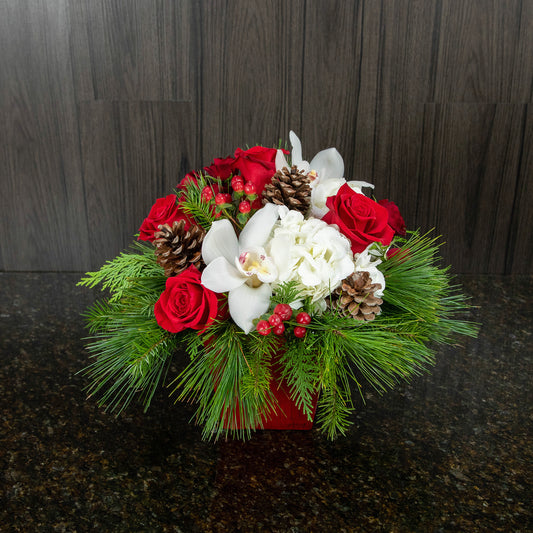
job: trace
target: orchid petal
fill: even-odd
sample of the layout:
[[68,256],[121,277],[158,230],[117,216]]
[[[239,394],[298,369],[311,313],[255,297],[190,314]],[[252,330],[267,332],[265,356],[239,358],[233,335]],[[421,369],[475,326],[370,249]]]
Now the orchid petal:
[[303,161],[302,154],[302,148],[300,140],[292,129],[289,133],[289,137],[292,147],[292,164],[297,165]]
[[259,317],[267,311],[269,307],[272,290],[269,284],[264,284],[256,288],[252,288],[245,284],[229,292],[228,299],[229,312],[234,322],[247,334],[254,328],[253,320]]
[[[275,204],[267,203],[264,207],[255,213],[250,219],[243,229],[239,237],[239,245],[241,252],[251,248],[262,247],[266,243],[270,235],[271,231],[279,216],[279,209]],[[236,254],[232,257],[238,256],[240,254]]]
[[245,283],[246,278],[241,275],[236,268],[223,257],[218,257],[208,264],[202,273],[201,282],[203,286],[215,292],[220,293],[232,290]]
[[276,155],[275,161],[276,169],[277,171],[282,170],[285,166],[285,168],[289,168],[289,165],[282,150],[278,149]]
[[309,172],[310,168],[309,163],[305,160],[303,160],[302,152],[301,143],[299,139],[293,131],[290,131],[289,136],[291,143],[293,148],[291,154],[291,164],[297,167],[299,171],[305,174]]
[[310,163],[310,168],[318,173],[318,177],[320,181],[332,178],[343,178],[344,172],[344,164],[341,154],[334,148],[330,148],[321,151],[317,154],[315,156]]
[[202,249],[202,258],[207,265],[220,256],[224,257],[231,264],[239,253],[239,247],[238,240],[231,222],[226,219],[213,222],[210,229],[203,240]]
[[359,190],[363,188],[364,187],[368,187],[374,189],[374,185],[364,181],[349,181],[348,184],[353,190]]
[[[270,241],[267,252],[272,258],[279,272],[289,273],[289,264],[291,245],[293,241],[286,235],[277,235]],[[281,281],[285,281],[283,278]]]

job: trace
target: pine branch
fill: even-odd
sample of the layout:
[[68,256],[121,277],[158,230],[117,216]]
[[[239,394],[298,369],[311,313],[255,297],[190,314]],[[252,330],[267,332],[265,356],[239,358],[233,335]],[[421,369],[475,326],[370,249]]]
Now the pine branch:
[[148,276],[158,276],[163,274],[163,268],[157,263],[153,247],[139,242],[133,242],[131,252],[123,252],[114,259],[106,262],[98,271],[92,272],[87,272],[85,276],[76,285],[92,288],[100,284],[103,291],[108,288],[112,295],[109,302],[116,302],[121,298],[125,290],[131,286],[132,279]]
[[317,409],[316,423],[320,428],[322,432],[326,433],[329,439],[333,440],[339,436],[339,434],[344,436],[346,432],[351,424],[349,418],[353,411],[350,401],[350,396],[338,389],[335,385],[334,387],[323,387]]
[[222,435],[230,433],[239,438],[249,438],[253,429],[262,425],[262,421],[275,409],[275,401],[269,387],[270,357],[273,351],[273,339],[251,334],[247,336],[233,323],[226,321],[212,326],[202,335],[194,339],[188,335],[188,349],[193,357],[191,362],[187,367],[174,381],[172,394],[178,394],[177,399],[198,403],[198,409],[195,416],[198,422],[204,425],[203,437],[217,439]]
[[100,394],[99,404],[107,404],[107,409],[121,411],[127,407],[134,397],[138,395],[146,410],[149,406],[156,389],[163,378],[168,364],[178,345],[179,337],[160,328],[155,319],[153,308],[164,286],[164,276],[153,278],[143,278],[129,281],[130,285],[123,289],[121,301],[105,301],[94,305],[87,314],[91,334],[88,349],[96,360],[82,371],[92,382],[87,388],[89,395]]
[[282,371],[281,376],[286,381],[289,386],[291,397],[297,407],[311,420],[313,413],[314,401],[318,392],[319,372],[319,367],[317,362],[316,343],[316,339],[311,332],[303,340],[294,338],[287,341],[285,346],[285,350],[280,359]]
[[275,306],[277,304],[284,303],[289,304],[301,299],[299,292],[298,286],[298,282],[293,280],[294,281],[285,282],[281,284],[276,287],[271,299],[271,303]]
[[[383,297],[385,302],[423,322],[427,328],[428,338],[442,342],[448,342],[452,333],[459,333],[471,336],[477,336],[478,325],[461,318],[460,314],[469,309],[468,301],[459,292],[460,288],[451,284],[452,276],[448,273],[449,268],[440,268],[437,264],[439,260],[438,252],[441,245],[436,238],[430,238],[428,234],[420,236],[417,232],[413,232],[395,255],[378,266],[386,278],[386,287]],[[384,315],[389,316],[393,313],[384,305]]]
[[210,203],[204,201],[202,197],[202,190],[206,187],[212,187],[215,194],[214,184],[221,188],[219,180],[200,173],[197,178],[197,182],[190,181],[186,185],[185,191],[181,193],[180,200],[180,206],[183,211],[197,222],[207,232],[210,228],[212,224],[216,219],[216,213],[213,207]]

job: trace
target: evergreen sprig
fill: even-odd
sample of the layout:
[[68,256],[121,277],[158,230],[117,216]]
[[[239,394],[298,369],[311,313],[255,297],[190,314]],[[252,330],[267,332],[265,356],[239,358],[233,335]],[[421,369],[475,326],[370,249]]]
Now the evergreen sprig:
[[282,303],[290,304],[297,301],[301,299],[299,292],[298,286],[298,282],[293,280],[294,281],[285,282],[277,286],[275,291],[271,299],[272,304],[271,307],[277,304]]
[[[274,347],[273,338],[260,337],[255,334],[246,336],[239,328],[229,321],[217,323],[200,336],[187,336],[188,347],[193,357],[191,362],[187,367],[172,383],[177,399],[196,402],[199,406],[195,416],[198,423],[203,424],[203,437],[218,439],[221,435],[230,433],[240,438],[248,438],[253,428],[261,426],[264,418],[268,416],[275,407],[275,400],[269,388],[270,376],[270,360]],[[254,344],[253,350],[249,345]]]
[[166,278],[162,275],[127,279],[127,284],[120,288],[120,301],[115,297],[94,304],[85,314],[91,335],[87,348],[96,360],[81,372],[87,375],[91,382],[87,390],[89,395],[100,394],[99,404],[106,404],[108,409],[115,410],[119,413],[128,406],[136,395],[147,410],[156,390],[163,379],[167,366],[179,343],[179,337],[164,330],[158,325],[154,315],[154,305],[164,288]]
[[478,325],[463,319],[461,314],[469,308],[469,302],[460,292],[460,287],[452,284],[452,278],[448,267],[443,268],[438,265],[440,258],[438,252],[442,244],[437,237],[430,237],[429,234],[421,235],[417,232],[412,232],[395,255],[378,266],[386,278],[386,289],[383,296],[385,302],[384,315],[398,323],[411,317],[420,321],[423,330],[425,329],[428,336],[422,339],[433,340],[443,343],[449,341],[453,332],[469,336],[477,336]]
[[219,179],[210,176],[206,174],[198,173],[195,181],[191,180],[186,183],[184,192],[178,192],[180,200],[180,206],[184,213],[193,219],[207,232],[210,228],[212,224],[216,219],[216,212],[211,203],[205,201],[202,197],[202,192],[205,187],[211,187],[215,196],[217,190],[221,190],[221,183]]
[[123,252],[112,260],[106,262],[98,271],[92,272],[87,272],[85,276],[76,285],[91,288],[100,285],[103,290],[107,289],[111,292],[110,302],[115,302],[121,299],[125,291],[131,284],[131,279],[138,279],[146,276],[163,275],[163,268],[157,263],[153,247],[149,245],[134,240],[131,246],[131,252]]
[[[91,335],[89,349],[96,360],[85,370],[90,379],[89,393],[101,395],[100,402],[120,413],[137,395],[147,409],[158,385],[163,381],[169,361],[182,342],[190,358],[189,364],[171,384],[175,399],[197,403],[196,420],[203,425],[203,438],[216,438],[229,434],[244,439],[280,408],[270,387],[272,382],[280,377],[288,384],[292,400],[308,418],[312,418],[315,398],[320,395],[316,424],[330,438],[345,434],[350,425],[354,406],[352,389],[363,390],[363,380],[380,393],[401,381],[425,371],[434,363],[433,343],[449,343],[454,333],[475,336],[478,325],[466,321],[463,316],[469,304],[453,284],[448,270],[438,265],[439,240],[415,232],[401,242],[399,252],[379,265],[386,279],[381,316],[370,322],[359,322],[330,309],[320,315],[314,315],[303,340],[287,334],[282,342],[276,335],[263,336],[254,331],[247,335],[230,320],[217,322],[199,335],[195,330],[176,336],[160,328],[154,316],[154,306],[165,286],[166,279],[150,247],[136,242],[134,251],[122,254],[105,264],[100,271],[88,273],[78,284],[91,287],[98,285],[111,292],[110,298],[94,304],[86,314]],[[201,177],[198,183],[187,187],[186,199],[188,212],[196,217],[205,206],[200,197],[201,190],[210,179]],[[291,303],[299,300],[297,285],[293,281],[276,287],[271,303]],[[207,230],[212,220],[210,210],[203,220]],[[285,324],[289,332],[296,323],[293,319]]]
[[316,348],[317,346],[315,335],[311,331],[303,341],[299,339],[291,339],[286,342],[284,349],[279,361],[281,369],[281,376],[289,386],[291,397],[297,407],[311,420],[313,415],[314,402],[318,394],[318,386],[320,374]]

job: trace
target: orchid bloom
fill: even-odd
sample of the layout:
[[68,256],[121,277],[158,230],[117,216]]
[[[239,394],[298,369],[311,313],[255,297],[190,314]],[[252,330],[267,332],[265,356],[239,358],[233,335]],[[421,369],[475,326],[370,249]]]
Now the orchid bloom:
[[[302,151],[301,142],[294,132],[290,130],[289,137],[293,149],[291,155],[292,163],[302,172],[311,176],[311,215],[316,218],[322,218],[328,211],[326,201],[329,196],[334,196],[343,184],[347,183],[355,191],[362,194],[362,187],[375,187],[371,184],[363,181],[353,181],[347,182],[343,176],[344,172],[344,164],[342,156],[335,148],[329,148],[321,151],[313,157],[310,163],[302,159]],[[289,167],[283,152],[279,149],[276,158],[276,170],[280,170],[284,167]]]
[[236,324],[247,334],[253,329],[253,320],[268,310],[272,293],[271,285],[277,278],[277,267],[267,255],[264,247],[278,218],[278,207],[273,204],[267,204],[252,216],[238,237],[230,221],[226,219],[214,222],[205,237],[202,246],[202,256],[206,266],[202,274],[201,282],[207,288],[218,293],[228,292],[228,301],[229,313]]
[[372,283],[379,283],[382,287],[374,292],[375,296],[381,298],[384,292],[386,284],[385,278],[382,272],[376,267],[383,262],[382,260],[370,253],[374,243],[371,243],[364,251],[354,256],[354,261],[355,271],[365,271],[369,273]]

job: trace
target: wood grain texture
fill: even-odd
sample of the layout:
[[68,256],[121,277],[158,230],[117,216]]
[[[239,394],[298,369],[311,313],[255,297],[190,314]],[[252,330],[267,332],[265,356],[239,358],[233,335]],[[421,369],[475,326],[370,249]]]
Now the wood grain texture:
[[191,60],[191,0],[127,0],[70,0],[71,32],[71,52],[78,100],[106,100],[191,101]]
[[533,199],[533,105],[529,104],[526,111],[520,157],[520,165],[511,214],[510,234],[507,243],[505,273],[531,274],[533,261],[533,210],[531,206]]
[[457,272],[532,273],[533,71],[533,0],[293,0],[0,0],[0,270],[87,270],[116,254],[128,244],[156,198],[168,194],[190,169],[199,168],[248,144],[274,145],[292,129],[302,138],[304,157],[311,158],[317,151],[335,145],[344,158],[346,177],[374,182],[376,198],[392,198],[400,207],[409,227],[433,228],[449,242],[443,252]]
[[197,148],[197,134],[190,126],[195,123],[191,105],[186,103],[118,102],[98,102],[80,103],[80,114],[83,166],[86,188],[87,214],[90,231],[90,254],[92,268],[98,267],[104,260],[112,258],[129,245],[155,200],[170,193],[189,169],[194,167]]
[[354,177],[370,181],[376,185],[375,194],[380,198],[397,199],[408,225],[414,224],[417,200],[416,195],[412,194],[414,184],[415,191],[421,152],[423,121],[423,103],[429,101],[432,97],[436,51],[436,29],[440,13],[437,2],[423,0],[415,2],[388,2],[379,7],[373,4],[370,10],[365,8],[364,28],[367,35],[364,39],[364,51],[361,69],[361,89],[358,103],[355,140],[352,150],[355,154]]
[[437,65],[434,102],[462,102],[493,103],[500,102],[519,103],[530,102],[532,97],[533,63],[531,52],[533,48],[533,27],[532,6],[530,0],[480,0],[464,2],[453,0],[444,0],[442,4],[442,13],[439,36],[439,51]]
[[[329,2],[312,1],[306,2],[304,42],[304,66],[301,104],[302,108],[302,119],[301,136],[305,157],[310,160],[319,150],[334,146],[345,156],[351,152],[349,148],[353,141],[359,91],[362,49],[362,41],[366,34],[362,29],[364,11],[362,2],[338,0]],[[351,172],[351,158],[345,158],[347,176]]]
[[261,144],[272,147],[280,138],[287,139],[289,128],[300,130],[301,94],[303,81],[302,64],[304,21],[304,1],[255,0],[239,1],[212,0],[200,3],[199,21],[201,30],[200,39],[201,88],[200,99],[202,155],[206,165],[214,157],[226,156],[238,146]]
[[85,207],[84,188],[81,171],[77,122],[68,48],[68,12],[66,2],[61,0],[51,3],[44,0],[23,0],[19,2],[0,2],[0,144],[2,151],[0,166],[2,193],[0,200],[0,243],[5,270],[81,270],[88,264],[88,232]]
[[522,136],[525,106],[480,104],[427,104],[425,112],[422,157],[418,181],[416,226],[425,229],[436,228],[437,234],[442,234],[447,244],[443,250],[445,261],[453,265],[456,272],[505,272],[505,253],[510,231],[518,173],[521,162]]

